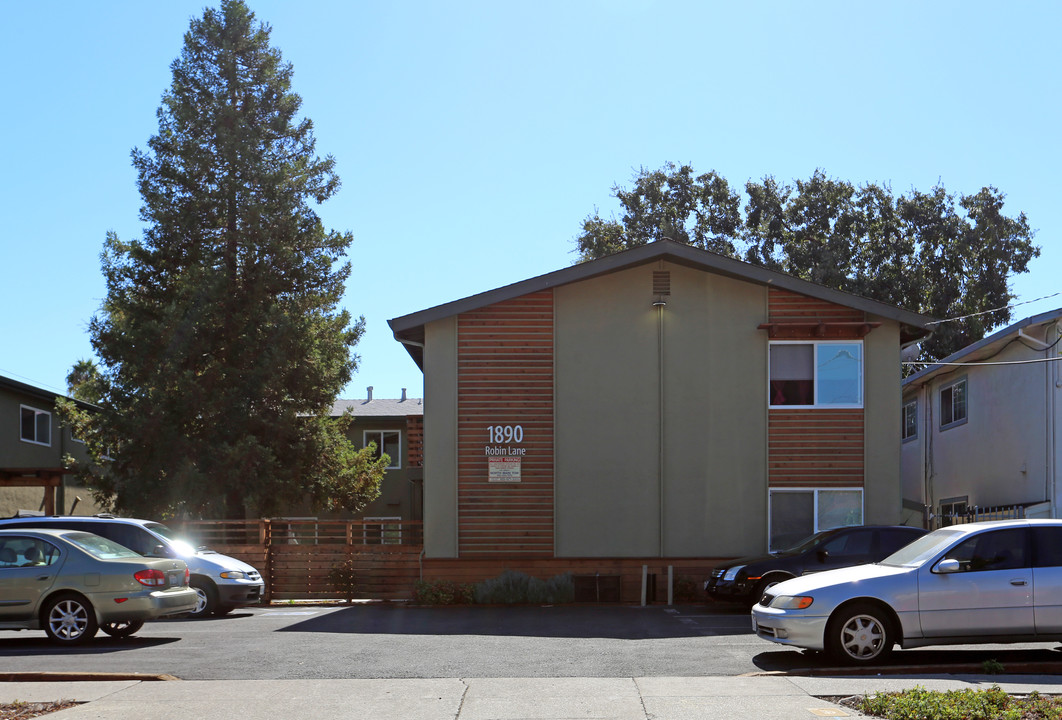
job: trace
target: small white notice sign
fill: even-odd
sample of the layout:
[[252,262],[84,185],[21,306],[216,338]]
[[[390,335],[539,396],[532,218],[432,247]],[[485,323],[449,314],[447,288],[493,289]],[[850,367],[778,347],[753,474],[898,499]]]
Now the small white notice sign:
[[517,483],[521,482],[521,457],[488,457],[489,471],[488,481],[492,483]]

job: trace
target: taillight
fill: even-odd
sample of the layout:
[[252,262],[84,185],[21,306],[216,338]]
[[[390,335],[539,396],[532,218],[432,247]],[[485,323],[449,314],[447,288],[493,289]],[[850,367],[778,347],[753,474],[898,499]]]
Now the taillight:
[[190,584],[190,572],[189,568],[186,567],[184,573],[184,585],[187,586]]
[[143,585],[151,587],[160,587],[166,585],[166,574],[157,569],[144,569],[134,573],[135,579]]

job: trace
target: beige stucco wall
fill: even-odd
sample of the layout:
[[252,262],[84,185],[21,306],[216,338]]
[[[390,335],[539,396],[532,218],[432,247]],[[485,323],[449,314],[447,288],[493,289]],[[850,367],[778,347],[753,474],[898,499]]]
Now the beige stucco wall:
[[[557,555],[572,557],[603,556],[670,557],[736,554],[763,544],[766,533],[766,337],[756,326],[766,318],[766,291],[762,287],[669,264],[653,264],[556,289],[556,519]],[[652,306],[652,272],[661,268],[671,271],[671,295],[663,312]],[[661,486],[660,414],[664,416]]]
[[900,337],[898,324],[871,316],[870,321],[881,321],[882,325],[874,329],[864,338],[865,412],[864,416],[865,454],[864,523],[869,524],[897,524],[901,518],[902,496],[900,481],[900,452],[901,394],[902,376],[899,360]]
[[[554,288],[555,556],[564,557],[721,557],[761,552],[767,547],[767,333],[756,327],[767,319],[768,290],[757,284],[667,263],[654,263]],[[425,475],[424,490],[426,558],[457,557],[457,318],[447,318],[425,326]],[[900,521],[899,437],[901,380],[898,366],[899,330],[895,322],[872,317],[883,322],[867,336],[865,346],[865,523],[892,523]],[[663,311],[653,306],[652,272],[661,268],[671,272],[671,294]]]
[[[928,394],[931,412],[927,414],[924,402],[919,405],[920,439],[932,434],[930,466],[932,470],[929,482],[933,505],[937,507],[942,499],[967,496],[969,505],[988,506],[1033,503],[1048,499],[1048,471],[1051,445],[1048,441],[1048,395],[1054,391],[1049,363],[1022,365],[1000,365],[959,368],[930,382]],[[941,431],[939,425],[941,387],[966,376],[968,395],[968,421]],[[1033,351],[1016,342],[990,360],[995,363],[1044,357],[1042,351]],[[910,456],[921,449],[913,443],[903,446],[905,487],[917,468]]]
[[424,532],[425,556],[429,558],[457,558],[458,537],[457,532],[457,327],[456,316],[425,325],[424,371]]

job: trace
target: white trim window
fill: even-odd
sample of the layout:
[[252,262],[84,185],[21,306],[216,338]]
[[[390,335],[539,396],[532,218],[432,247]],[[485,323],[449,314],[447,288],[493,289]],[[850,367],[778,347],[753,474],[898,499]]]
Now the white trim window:
[[401,517],[365,517],[363,521],[363,544],[402,544],[402,534]]
[[793,546],[815,533],[836,527],[863,525],[863,488],[779,488],[769,490],[769,550],[773,552]]
[[940,387],[940,426],[942,430],[966,423],[968,418],[968,405],[967,378],[963,377]]
[[364,435],[364,447],[368,447],[371,443],[375,443],[376,449],[373,457],[378,460],[383,452],[390,457],[390,464],[387,469],[401,469],[401,432],[389,430],[365,430]]
[[917,399],[903,404],[903,413],[901,433],[902,442],[914,441],[918,435],[918,404]]
[[769,403],[771,407],[814,407],[863,408],[863,341],[832,341],[812,342],[778,341],[769,343]]
[[28,406],[20,405],[20,437],[23,442],[47,446],[51,446],[51,413],[46,411]]

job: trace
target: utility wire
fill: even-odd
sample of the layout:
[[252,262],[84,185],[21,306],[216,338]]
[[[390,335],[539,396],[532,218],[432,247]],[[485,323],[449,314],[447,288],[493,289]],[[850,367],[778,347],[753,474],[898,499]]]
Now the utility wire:
[[938,325],[949,322],[953,322],[969,318],[1015,308],[1019,306],[1032,303],[1062,295],[1062,292],[1056,292],[1056,293],[1031,300],[1019,302],[1006,306],[952,318],[929,322],[928,325]]

